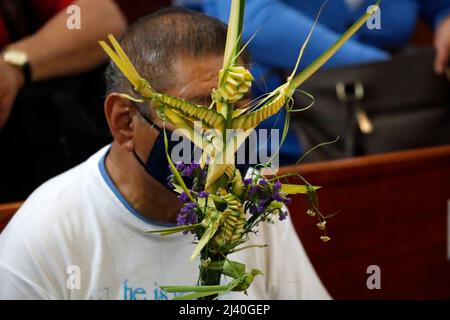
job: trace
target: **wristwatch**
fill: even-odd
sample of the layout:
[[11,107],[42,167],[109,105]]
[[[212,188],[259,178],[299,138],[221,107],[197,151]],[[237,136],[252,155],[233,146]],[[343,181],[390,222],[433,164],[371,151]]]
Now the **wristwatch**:
[[25,81],[25,85],[31,83],[32,78],[32,74],[30,65],[28,59],[28,57],[26,53],[22,51],[10,48],[6,48],[0,55],[3,60],[10,65],[20,70],[24,77]]

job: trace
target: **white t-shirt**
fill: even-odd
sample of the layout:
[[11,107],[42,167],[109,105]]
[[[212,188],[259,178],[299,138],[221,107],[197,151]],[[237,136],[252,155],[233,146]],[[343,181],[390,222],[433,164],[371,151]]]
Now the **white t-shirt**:
[[[169,299],[174,296],[161,290],[159,285],[195,285],[198,277],[198,260],[191,263],[189,259],[195,246],[193,235],[178,234],[166,237],[144,232],[163,228],[163,225],[147,220],[136,212],[120,193],[105,170],[104,159],[110,147],[105,147],[80,165],[44,184],[31,195],[0,236],[0,299],[159,299]],[[329,295],[317,276],[295,232],[291,220],[287,219],[274,225],[262,224],[257,235],[248,244],[269,244],[268,248],[243,250],[230,256],[232,260],[245,263],[248,271],[254,268],[260,269],[265,275],[256,277],[246,296],[242,292],[226,294],[225,299],[328,299]]]

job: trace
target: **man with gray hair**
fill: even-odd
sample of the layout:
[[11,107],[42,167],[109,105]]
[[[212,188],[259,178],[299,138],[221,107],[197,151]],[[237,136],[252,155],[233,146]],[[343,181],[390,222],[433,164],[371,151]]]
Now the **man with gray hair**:
[[[162,285],[196,285],[198,273],[198,261],[190,263],[189,258],[195,245],[190,237],[181,234],[164,237],[146,232],[175,224],[180,205],[175,194],[166,187],[167,161],[165,156],[161,121],[149,105],[131,103],[118,93],[133,93],[126,79],[111,65],[107,74],[109,92],[104,104],[105,113],[114,141],[77,167],[49,181],[33,193],[0,236],[0,298],[25,299],[169,299],[175,297],[158,288]],[[121,37],[120,43],[138,70],[156,90],[203,105],[209,105],[212,90],[217,86],[219,69],[221,69],[226,38],[226,26],[217,20],[195,12],[176,8],[161,11],[142,19],[128,29]],[[291,219],[273,225],[265,224],[248,244],[270,244],[268,248],[246,250],[232,254],[235,258],[253,268],[261,269],[265,275],[256,277],[246,296],[241,293],[231,293],[223,297],[227,299],[328,299],[329,295],[316,274],[296,234]]]

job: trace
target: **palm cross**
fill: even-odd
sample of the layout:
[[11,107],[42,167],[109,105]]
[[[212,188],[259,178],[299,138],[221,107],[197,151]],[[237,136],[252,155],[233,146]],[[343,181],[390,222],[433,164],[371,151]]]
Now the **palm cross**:
[[[336,52],[378,9],[379,2],[358,20],[325,52],[306,68],[297,74],[300,61],[305,48],[311,37],[316,21],[301,49],[294,69],[285,83],[266,96],[248,107],[238,108],[234,107],[249,91],[254,79],[250,72],[243,66],[239,64],[239,56],[246,47],[241,45],[245,0],[232,0],[231,9],[228,27],[223,66],[219,74],[219,84],[212,94],[212,104],[207,107],[155,91],[152,87],[137,71],[117,40],[111,34],[109,38],[112,48],[102,40],[100,44],[107,54],[131,83],[135,91],[141,98],[136,98],[123,94],[124,98],[138,102],[148,101],[164,121],[168,121],[186,137],[203,150],[200,163],[203,168],[209,158],[205,190],[210,193],[215,203],[224,202],[229,196],[228,202],[235,201],[234,195],[223,197],[218,194],[222,187],[231,183],[237,186],[243,181],[236,178],[234,155],[249,135],[261,122],[277,113],[285,106],[288,113],[293,112],[292,97],[296,89],[302,84],[332,57]],[[226,264],[221,271],[235,279],[227,286],[188,287],[164,287],[173,291],[198,292],[188,297],[193,298],[222,293],[231,290],[246,290],[255,275],[259,274],[258,269],[246,274],[244,265],[226,260]],[[205,229],[191,259],[195,258],[219,231],[232,231],[220,229],[226,215],[216,209],[214,205],[210,207],[206,204],[209,211],[204,221],[195,225],[174,228],[157,232],[163,235],[199,227]],[[195,202],[189,190],[178,173],[168,153],[168,161],[172,168],[179,192],[185,191],[191,201]],[[305,193],[309,195],[314,193],[314,188],[310,186],[284,185],[282,190],[288,194]],[[245,220],[244,210],[240,207],[229,213],[238,221]],[[231,248],[243,242],[236,241],[223,253],[225,258]],[[239,130],[239,134],[229,136],[226,130]],[[167,151],[167,135],[164,129]]]

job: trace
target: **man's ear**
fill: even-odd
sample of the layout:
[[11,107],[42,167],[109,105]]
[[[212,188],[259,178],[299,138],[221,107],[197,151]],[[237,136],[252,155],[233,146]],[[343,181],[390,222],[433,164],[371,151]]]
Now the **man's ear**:
[[112,135],[117,143],[130,151],[134,150],[134,125],[133,120],[135,113],[135,109],[130,104],[130,102],[123,98],[118,93],[113,93],[108,95],[104,104],[105,115]]

